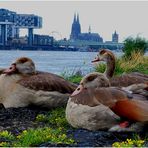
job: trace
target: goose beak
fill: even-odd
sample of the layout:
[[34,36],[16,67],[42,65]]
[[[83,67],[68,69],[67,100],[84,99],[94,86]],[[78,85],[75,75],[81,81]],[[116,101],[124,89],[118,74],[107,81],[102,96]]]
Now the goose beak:
[[9,74],[7,75],[14,73],[16,70],[16,66],[17,65],[13,64],[11,66],[3,71],[3,74]]
[[85,88],[81,85],[79,85],[76,90],[72,93],[71,97],[73,97],[81,93],[84,89]]
[[102,60],[98,57],[94,57],[96,58],[92,61],[90,62],[94,63]]

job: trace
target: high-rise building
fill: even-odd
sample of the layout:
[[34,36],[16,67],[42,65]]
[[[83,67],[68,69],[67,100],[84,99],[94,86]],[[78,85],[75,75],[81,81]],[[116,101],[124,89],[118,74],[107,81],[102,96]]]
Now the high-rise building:
[[81,33],[81,27],[79,18],[79,14],[75,15],[77,14],[74,14],[74,17],[71,30],[70,40],[75,40],[73,41],[78,40],[93,41],[99,42],[103,42],[103,38],[101,37],[100,36],[98,33],[92,33],[91,31],[91,27],[90,25],[87,33]]
[[33,41],[33,29],[37,28],[41,28],[42,26],[42,18],[36,15],[30,14],[17,14],[16,12],[10,11],[6,9],[0,9],[0,44],[2,45],[6,45],[8,40],[11,38],[18,38],[19,36],[19,30],[22,28],[28,29],[28,44],[32,45]]

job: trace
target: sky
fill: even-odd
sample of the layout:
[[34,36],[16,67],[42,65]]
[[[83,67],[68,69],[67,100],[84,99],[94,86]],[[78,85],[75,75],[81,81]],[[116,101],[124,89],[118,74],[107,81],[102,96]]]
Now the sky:
[[[100,36],[103,37],[104,41],[110,41],[112,37],[112,33],[116,30],[119,35],[119,41],[122,42],[129,36],[134,37],[138,36],[146,38],[148,41],[148,1],[25,1],[19,0],[21,1],[0,1],[0,8],[8,9],[12,11],[16,11],[18,13],[33,14],[41,16],[43,19],[43,27],[40,29],[35,29],[34,32],[39,34],[43,34],[52,35],[58,39],[61,38],[69,38],[71,30],[71,26],[73,21],[74,13],[79,13],[79,17],[81,26],[81,32],[88,32],[89,24],[91,27],[91,31],[95,33],[99,33]],[[27,30],[22,30],[21,34],[27,33]]]

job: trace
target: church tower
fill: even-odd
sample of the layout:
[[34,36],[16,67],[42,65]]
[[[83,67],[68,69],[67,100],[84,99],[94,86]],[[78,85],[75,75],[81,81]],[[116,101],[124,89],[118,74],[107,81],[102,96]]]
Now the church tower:
[[112,35],[112,42],[118,43],[119,37],[120,36],[116,33],[116,29],[115,31]]
[[81,32],[81,28],[79,20],[79,14],[77,14],[77,33],[80,34]]
[[88,33],[91,34],[91,26],[89,24]]
[[75,40],[79,39],[78,38],[78,36],[81,32],[81,26],[79,20],[79,15],[78,13],[76,18],[76,14],[74,14],[74,17],[72,25],[71,32],[70,39]]

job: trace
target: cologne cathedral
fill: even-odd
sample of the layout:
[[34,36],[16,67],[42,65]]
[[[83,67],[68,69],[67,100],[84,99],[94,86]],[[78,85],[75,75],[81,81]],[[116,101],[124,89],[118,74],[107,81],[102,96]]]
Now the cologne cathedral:
[[79,19],[79,15],[78,13],[76,17],[76,14],[74,14],[74,17],[71,30],[70,40],[75,40],[73,41],[79,40],[92,41],[99,42],[103,42],[103,38],[101,37],[100,36],[98,33],[91,33],[91,29],[90,25],[87,33],[81,33],[81,27]]

